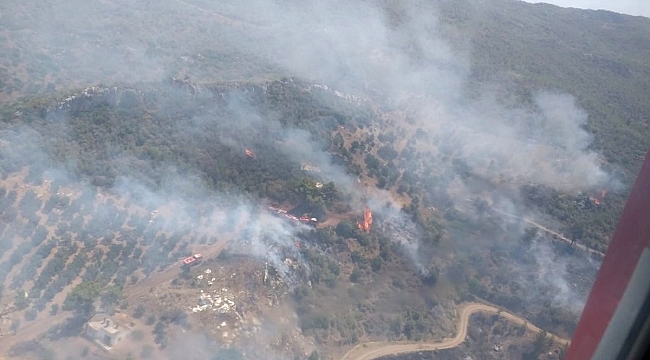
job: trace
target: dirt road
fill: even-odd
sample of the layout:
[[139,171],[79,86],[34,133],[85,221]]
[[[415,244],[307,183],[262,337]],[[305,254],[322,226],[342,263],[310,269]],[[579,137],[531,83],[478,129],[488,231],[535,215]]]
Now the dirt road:
[[[127,299],[135,299],[147,293],[152,288],[166,282],[171,281],[179,275],[182,270],[180,260],[177,264],[173,264],[161,271],[152,274],[135,285],[131,286],[126,286],[124,290],[124,294]],[[202,254],[205,259],[216,257],[227,246],[229,238],[223,238],[210,247],[207,251],[203,251]]]
[[[173,264],[161,271],[153,273],[148,277],[131,286],[126,286],[124,290],[124,297],[130,301],[137,302],[137,299],[147,293],[153,288],[163,283],[171,281],[179,275],[182,271],[180,258],[177,264]],[[243,218],[238,220],[234,230],[230,233],[222,234],[219,240],[214,245],[201,245],[197,246],[197,250],[202,248],[201,253],[205,259],[213,258],[219,255],[223,249],[227,246],[229,242],[237,238],[242,232],[246,224],[246,219]]]
[[[397,355],[415,352],[447,349],[455,347],[464,342],[467,335],[467,330],[470,316],[478,312],[498,314],[502,317],[516,324],[526,324],[528,329],[535,332],[541,332],[542,330],[530,324],[524,319],[518,316],[504,311],[500,311],[495,307],[483,304],[475,303],[470,303],[463,306],[460,310],[458,329],[456,336],[450,339],[446,339],[433,343],[384,342],[377,342],[360,344],[356,346],[343,356],[342,360],[369,360],[391,355]],[[562,344],[569,344],[568,340],[552,335],[554,340]]]
[[172,0],[187,7],[192,8],[202,13],[214,16],[220,21],[224,23],[229,25],[247,28],[253,28],[267,30],[269,29],[263,27],[229,17],[218,13],[187,2],[182,0]]
[[[48,331],[53,326],[61,323],[71,315],[67,312],[61,311],[54,316],[47,316],[37,321],[27,322],[19,328],[16,334],[0,338],[0,360],[10,349],[13,345],[17,343],[34,339]],[[181,270],[180,266],[173,265],[168,267],[164,270],[153,274],[148,278],[143,280],[136,285],[131,287],[126,287],[124,291],[125,297],[133,303],[137,303],[136,299],[145,294],[153,287],[172,280],[177,277]],[[231,237],[225,237],[215,244],[211,246],[209,250],[202,254],[207,258],[216,257],[226,246]]]
[[3,359],[3,356],[9,357],[7,354],[13,345],[24,341],[28,341],[34,339],[48,331],[53,326],[61,323],[71,315],[66,312],[60,311],[54,316],[48,316],[37,321],[25,322],[25,324],[20,326],[15,335],[8,335],[4,337],[0,337],[0,360]]
[[494,211],[502,215],[515,219],[520,220],[534,226],[543,231],[577,248],[590,254],[598,255],[602,258],[605,257],[603,253],[596,250],[590,248],[582,244],[574,243],[573,241],[554,231],[525,217],[520,217],[506,212],[498,209],[494,207],[491,207]]

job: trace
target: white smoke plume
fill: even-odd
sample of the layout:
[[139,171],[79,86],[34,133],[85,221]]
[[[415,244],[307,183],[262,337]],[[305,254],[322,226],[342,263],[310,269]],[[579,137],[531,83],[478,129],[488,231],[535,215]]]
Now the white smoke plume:
[[[139,82],[187,76],[196,81],[268,80],[281,74],[309,79],[337,90],[375,101],[380,107],[408,108],[417,125],[439,140],[438,144],[424,144],[422,149],[450,149],[450,159],[465,158],[475,172],[482,173],[493,159],[501,176],[521,182],[533,182],[568,191],[597,186],[610,180],[599,166],[598,154],[590,149],[591,137],[584,129],[588,116],[569,95],[543,91],[533,96],[530,106],[511,106],[488,84],[472,97],[466,87],[471,66],[465,44],[449,41],[437,20],[436,8],[424,1],[370,3],[344,0],[305,2],[289,0],[218,1],[133,1],[119,0],[90,3],[86,1],[11,1],[0,4],[1,23],[21,44],[15,63],[22,63],[38,79],[58,78],[34,85],[58,89],[102,83]],[[301,230],[260,211],[261,204],[247,197],[211,193],[194,175],[173,176],[174,169],[167,167],[158,171],[171,171],[173,175],[163,176],[161,184],[146,183],[141,179],[121,178],[111,191],[144,208],[153,209],[165,205],[173,207],[174,221],[167,224],[151,223],[152,230],[173,224],[174,232],[199,227],[219,233],[226,224],[241,224],[248,253],[269,261],[282,272],[282,257],[270,248],[280,246],[295,252],[294,235]],[[197,117],[194,125],[227,120],[242,136],[237,139],[224,137],[221,142],[238,149],[270,133],[279,137],[264,140],[284,142],[276,147],[295,163],[306,161],[321,169],[321,177],[354,194],[356,180],[332,163],[321,142],[306,131],[283,126],[272,114],[261,114],[236,99],[224,99],[233,116],[232,120]],[[383,219],[393,242],[400,243],[421,273],[427,271],[418,258],[418,229],[397,207],[382,205],[391,198],[380,194],[367,202]],[[66,170],[52,165],[44,153],[11,145],[1,151],[10,166],[42,166],[51,174],[67,174]],[[572,302],[573,297],[561,272],[546,271],[537,280],[559,289],[553,301]],[[541,248],[537,262],[544,269],[553,269],[553,259]],[[29,135],[12,142],[28,148],[39,139]],[[220,99],[207,97],[204,101],[217,103]],[[440,167],[449,169],[450,165],[441,161]],[[7,60],[6,68],[17,68]],[[174,104],[183,103],[180,95]]]

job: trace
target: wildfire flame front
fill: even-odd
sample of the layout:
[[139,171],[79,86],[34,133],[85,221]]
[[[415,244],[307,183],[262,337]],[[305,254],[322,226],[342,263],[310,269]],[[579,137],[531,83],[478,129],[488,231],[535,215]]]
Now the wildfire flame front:
[[357,223],[360,230],[365,232],[369,234],[371,226],[373,220],[372,219],[372,215],[371,211],[367,206],[364,210],[363,216],[363,220]]

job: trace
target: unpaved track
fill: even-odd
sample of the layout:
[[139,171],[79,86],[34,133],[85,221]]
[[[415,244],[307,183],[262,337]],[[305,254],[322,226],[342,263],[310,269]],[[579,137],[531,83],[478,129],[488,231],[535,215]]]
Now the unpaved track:
[[[4,337],[0,337],[0,360],[3,360],[3,358],[14,344],[34,339],[46,333],[53,326],[62,323],[64,319],[71,316],[70,312],[60,311],[54,316],[48,316],[40,320],[28,322],[20,326],[16,335],[8,335]],[[136,285],[130,288],[127,286],[124,290],[125,298],[132,303],[137,303],[137,298],[147,293],[151,289],[163,283],[173,280],[181,271],[180,265],[171,265],[164,270],[153,274],[148,278],[143,280]],[[231,237],[227,237],[222,239],[212,246],[209,251],[203,253],[205,258],[209,258],[217,256],[226,246]]]
[[[132,287],[127,285],[124,290],[125,298],[130,299],[135,299],[149,292],[151,288],[155,288],[156,286],[166,282],[172,281],[175,278],[180,274],[182,270],[180,260],[177,264],[173,264],[161,271],[152,274]],[[227,245],[229,238],[223,238],[213,245],[208,251],[202,252],[204,259],[212,258],[218,256],[220,253]]]
[[16,334],[17,335],[7,335],[3,337],[0,337],[0,359],[3,359],[3,355],[9,358],[7,354],[13,345],[24,341],[28,341],[36,338],[50,329],[50,327],[61,323],[67,318],[71,316],[68,312],[60,311],[54,316],[48,316],[42,319],[36,320],[37,321],[26,322],[22,319],[19,320],[26,324],[20,326]]
[[[171,281],[179,275],[182,271],[180,258],[177,264],[173,264],[161,271],[153,273],[148,277],[134,285],[125,287],[124,292],[125,298],[136,303],[138,298],[149,292],[153,288],[163,283]],[[201,252],[205,260],[218,256],[221,252],[228,244],[228,242],[236,238],[241,232],[246,224],[246,219],[238,219],[235,229],[231,233],[223,235],[220,240],[206,250]]]
[[498,209],[494,207],[491,207],[494,211],[504,216],[523,221],[538,228],[539,229],[550,234],[559,239],[577,248],[590,254],[598,255],[602,258],[605,257],[603,253],[596,250],[590,248],[582,244],[574,243],[573,241],[554,231],[525,217],[520,217],[506,212]]
[[257,29],[270,30],[266,28],[247,22],[235,19],[218,13],[187,2],[182,0],[172,0],[187,7],[192,8],[196,10],[205,14],[211,15],[215,17],[220,21],[226,24],[239,27],[250,28],[255,28]]
[[[536,332],[541,332],[542,330],[530,324],[524,319],[516,315],[500,310],[493,306],[477,303],[470,303],[463,306],[460,310],[459,323],[457,327],[458,331],[455,337],[450,339],[446,339],[433,343],[384,342],[376,342],[360,344],[356,346],[343,356],[342,360],[369,360],[391,355],[398,355],[422,351],[429,351],[453,348],[464,342],[467,335],[467,330],[470,316],[478,312],[498,314],[502,317],[514,323],[522,325],[525,324],[529,330]],[[554,340],[562,344],[569,344],[568,340],[559,337],[551,334]]]

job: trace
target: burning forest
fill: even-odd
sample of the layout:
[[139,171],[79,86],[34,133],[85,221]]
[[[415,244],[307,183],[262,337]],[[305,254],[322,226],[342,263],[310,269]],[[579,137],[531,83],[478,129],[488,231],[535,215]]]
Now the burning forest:
[[366,207],[363,212],[363,219],[357,222],[358,228],[362,231],[368,233],[369,233],[371,228],[372,222],[372,214],[371,210],[367,207]]
[[602,198],[603,199],[604,199],[607,193],[607,190],[603,189],[602,191],[601,189],[600,197],[594,197],[593,199],[593,203],[596,205],[601,205]]

